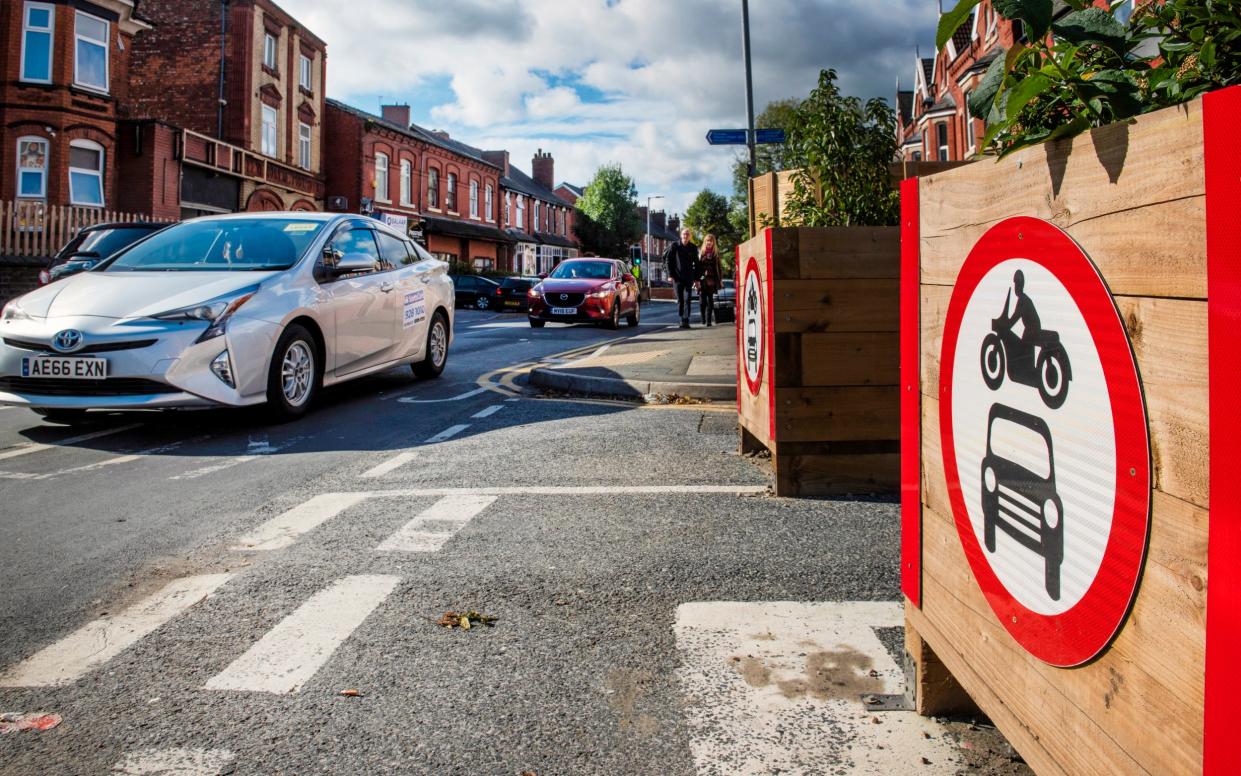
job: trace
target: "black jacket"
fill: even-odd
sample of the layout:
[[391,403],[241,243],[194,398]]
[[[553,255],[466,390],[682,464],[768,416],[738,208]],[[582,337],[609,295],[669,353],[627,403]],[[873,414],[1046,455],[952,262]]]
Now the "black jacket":
[[668,273],[673,280],[682,284],[689,284],[698,280],[700,272],[698,257],[698,247],[691,242],[687,244],[678,241],[669,248],[665,255]]

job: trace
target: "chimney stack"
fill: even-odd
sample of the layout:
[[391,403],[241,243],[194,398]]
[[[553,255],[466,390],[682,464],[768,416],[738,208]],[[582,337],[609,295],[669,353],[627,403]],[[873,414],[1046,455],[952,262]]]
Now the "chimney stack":
[[502,177],[508,177],[510,173],[510,165],[509,152],[505,150],[497,151],[484,151],[482,156],[485,161],[500,168],[502,172]]
[[389,123],[408,129],[411,123],[410,116],[410,106],[407,104],[382,105],[382,118]]
[[545,153],[539,148],[532,161],[532,171],[534,180],[550,190],[555,188],[554,177],[554,159],[550,153]]

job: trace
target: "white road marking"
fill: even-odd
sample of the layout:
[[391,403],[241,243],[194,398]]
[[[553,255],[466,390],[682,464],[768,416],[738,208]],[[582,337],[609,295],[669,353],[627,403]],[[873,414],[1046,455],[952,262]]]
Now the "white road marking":
[[372,497],[426,497],[460,495],[529,496],[556,495],[669,495],[688,494],[760,495],[767,492],[768,486],[663,485],[659,486],[533,486],[474,488],[432,488],[401,490],[377,491],[366,494]]
[[900,694],[904,684],[902,671],[879,640],[873,628],[904,626],[901,605],[896,602],[695,602],[678,606],[674,630],[683,661],[678,671],[696,770],[701,774],[819,773],[829,762],[833,771],[863,774],[906,773],[923,756],[918,774],[955,774],[962,768],[957,746],[936,723],[913,712],[872,712],[859,697],[864,694]]
[[464,495],[445,496],[409,522],[377,547],[376,552],[435,552],[482,511],[496,501],[496,496]]
[[508,398],[504,400],[507,402],[517,402],[521,401],[520,397],[511,397],[513,398]]
[[418,453],[414,452],[403,452],[390,459],[368,470],[361,475],[362,478],[378,478],[386,475],[412,461],[418,457]]
[[299,537],[368,497],[367,493],[330,493],[316,496],[272,519],[240,538],[234,550],[268,551],[288,547]]
[[215,463],[179,475],[171,476],[170,480],[194,479],[216,473],[238,465],[250,462],[264,456],[274,454],[293,446],[309,438],[305,436],[294,437],[275,445],[270,444],[265,433],[259,439],[251,438],[246,455],[231,457],[227,455]]
[[220,749],[196,749],[178,748],[176,749],[147,749],[129,754],[114,767],[112,773],[124,776],[218,776],[236,757],[231,751]]
[[529,324],[526,319],[521,321],[511,321],[494,323],[482,324],[465,327],[467,330],[486,329],[524,328],[528,328]]
[[55,448],[73,445],[139,428],[143,424],[132,424],[124,426],[97,431],[68,438],[51,443],[35,443],[23,444],[7,450],[0,451],[0,460],[13,458]]
[[316,594],[278,624],[244,654],[206,683],[205,689],[277,693],[281,694],[297,692],[328,661],[334,652],[388,596],[401,581],[398,576],[360,575],[343,578]]
[[445,430],[426,440],[423,444],[436,444],[447,440],[453,437],[469,428],[469,424],[461,424],[452,426]]
[[216,574],[182,578],[171,583],[156,593],[113,616],[107,616],[91,622],[0,675],[0,687],[37,687],[65,685],[78,679],[97,666],[114,657],[179,614],[211,594],[231,578],[233,574]]
[[[404,397],[396,399],[401,403],[412,404],[423,404],[438,403],[462,401],[489,391],[489,387],[481,387],[453,397],[441,399],[437,399],[421,400],[410,397]],[[387,397],[391,399],[397,397]]]
[[498,405],[492,405],[471,416],[474,419],[481,419],[486,418],[498,412],[503,408],[503,404]]

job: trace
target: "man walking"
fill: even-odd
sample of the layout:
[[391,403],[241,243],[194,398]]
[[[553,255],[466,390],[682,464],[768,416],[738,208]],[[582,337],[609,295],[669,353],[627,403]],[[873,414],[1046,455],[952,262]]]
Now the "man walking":
[[681,230],[680,241],[669,248],[664,257],[669,275],[674,281],[682,330],[690,328],[691,302],[693,287],[699,274],[698,248],[691,240],[692,234],[689,228],[685,228]]

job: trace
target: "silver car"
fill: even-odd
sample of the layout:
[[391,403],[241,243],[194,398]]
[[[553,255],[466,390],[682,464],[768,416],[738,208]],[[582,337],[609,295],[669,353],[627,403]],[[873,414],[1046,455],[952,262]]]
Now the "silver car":
[[375,220],[357,216],[309,213],[253,213],[202,218],[180,223],[142,240],[93,269],[49,285],[7,303],[0,318],[0,404],[29,406],[53,421],[72,422],[87,410],[266,405],[277,420],[304,415],[319,388],[407,363],[419,377],[437,377],[445,367],[453,327],[454,293],[446,265],[406,238]]

